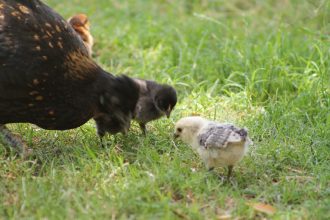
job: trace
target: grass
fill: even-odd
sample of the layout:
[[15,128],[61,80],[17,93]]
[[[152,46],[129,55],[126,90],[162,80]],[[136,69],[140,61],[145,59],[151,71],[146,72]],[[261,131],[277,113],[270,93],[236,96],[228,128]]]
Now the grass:
[[[0,219],[217,219],[265,219],[330,219],[330,44],[330,2],[326,0],[305,1],[291,0],[235,0],[229,1],[187,0],[177,1],[171,0],[81,1],[47,0],[46,2],[66,18],[79,11],[89,15],[95,40],[95,59],[102,67],[114,73],[155,80],[174,85],[178,91],[179,101],[171,119],[163,119],[149,124],[149,135],[145,138],[141,136],[138,127],[135,123],[127,136],[107,137],[108,149],[100,148],[93,121],[77,129],[64,132],[42,130],[28,124],[10,125],[11,129],[21,134],[34,151],[34,158],[26,161],[5,153],[5,147],[0,147]],[[215,120],[232,122],[248,127],[254,143],[248,154],[235,169],[233,184],[226,184],[205,169],[203,164],[188,146],[171,140],[174,121],[191,114],[198,114]],[[254,203],[268,204],[276,208],[275,214],[271,215],[256,211],[250,206]],[[226,170],[220,168],[216,171],[221,175],[225,175]]]

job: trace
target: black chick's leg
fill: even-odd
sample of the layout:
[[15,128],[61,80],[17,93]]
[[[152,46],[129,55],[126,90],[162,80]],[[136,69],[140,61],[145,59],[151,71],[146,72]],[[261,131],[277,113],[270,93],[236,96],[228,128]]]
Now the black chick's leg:
[[229,165],[228,168],[228,173],[227,178],[229,181],[232,174],[233,166],[234,165]]
[[103,136],[104,137],[106,132],[105,131],[104,126],[101,125],[103,124],[96,123],[97,130],[97,134],[99,138],[101,145],[102,148],[106,148],[105,147],[103,140]]
[[103,137],[101,136],[99,136],[102,149],[103,148],[105,148],[104,142],[103,141]]
[[0,125],[0,134],[5,142],[13,148],[24,158],[25,158],[30,155],[31,151],[26,144],[19,135],[13,134],[5,125],[1,124]]
[[139,125],[141,129],[144,136],[146,136],[146,125],[143,123],[139,123]]

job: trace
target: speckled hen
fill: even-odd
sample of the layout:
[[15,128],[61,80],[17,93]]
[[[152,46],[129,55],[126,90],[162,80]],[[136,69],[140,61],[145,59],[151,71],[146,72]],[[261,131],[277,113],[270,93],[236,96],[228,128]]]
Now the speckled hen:
[[15,146],[20,145],[21,141],[15,141],[14,135],[11,136],[4,124],[21,122],[35,124],[44,129],[59,130],[73,129],[83,124],[93,117],[96,121],[99,135],[103,136],[106,132],[115,133],[128,131],[138,98],[139,88],[129,77],[124,76],[116,77],[106,72],[91,59],[85,46],[80,38],[63,18],[42,2],[37,0],[0,0],[0,132],[4,132],[5,140]]

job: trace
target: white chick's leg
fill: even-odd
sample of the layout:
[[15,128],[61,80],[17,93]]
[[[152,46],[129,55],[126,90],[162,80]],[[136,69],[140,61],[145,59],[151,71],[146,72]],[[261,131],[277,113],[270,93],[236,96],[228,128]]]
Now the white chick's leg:
[[233,166],[234,165],[229,165],[228,168],[228,173],[227,178],[229,181],[232,174]]

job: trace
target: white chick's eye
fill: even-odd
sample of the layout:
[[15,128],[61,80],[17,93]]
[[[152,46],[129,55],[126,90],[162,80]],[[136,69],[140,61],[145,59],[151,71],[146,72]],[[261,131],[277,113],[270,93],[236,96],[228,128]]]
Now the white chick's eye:
[[182,128],[177,128],[177,132],[181,133],[182,132]]

